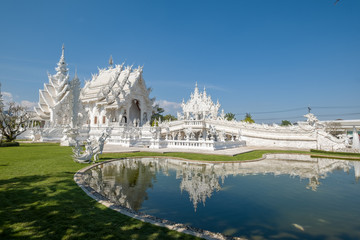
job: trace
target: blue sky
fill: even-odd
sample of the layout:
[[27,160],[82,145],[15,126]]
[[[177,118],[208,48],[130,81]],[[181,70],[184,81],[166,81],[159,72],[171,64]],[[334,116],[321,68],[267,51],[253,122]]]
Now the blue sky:
[[0,80],[5,97],[11,97],[18,102],[25,101],[29,105],[38,101],[38,91],[47,80],[47,72],[53,74],[61,53],[61,45],[65,44],[65,56],[72,78],[76,67],[81,81],[91,79],[91,74],[108,65],[108,59],[111,54],[115,63],[144,65],[144,77],[148,86],[154,88],[151,96],[156,97],[170,113],[175,113],[176,108],[183,98],[187,100],[197,81],[200,88],[205,87],[215,102],[218,98],[225,111],[236,113],[238,120],[243,119],[246,112],[251,113],[256,122],[281,122],[282,118],[292,121],[302,120],[308,106],[312,107],[312,112],[319,115],[319,119],[360,119],[360,0],[342,0],[334,6],[335,0],[293,0],[181,1],[15,1],[1,0],[0,7]]

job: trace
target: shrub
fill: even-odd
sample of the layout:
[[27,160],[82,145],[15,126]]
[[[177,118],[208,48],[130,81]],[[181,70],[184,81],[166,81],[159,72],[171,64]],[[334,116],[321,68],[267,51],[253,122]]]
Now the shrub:
[[16,146],[20,146],[19,142],[2,142],[1,144],[0,142],[0,147],[9,147]]

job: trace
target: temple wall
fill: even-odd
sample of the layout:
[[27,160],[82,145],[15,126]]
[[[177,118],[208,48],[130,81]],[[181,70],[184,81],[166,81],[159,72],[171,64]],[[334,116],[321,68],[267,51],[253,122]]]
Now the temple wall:
[[246,136],[242,136],[242,139],[246,142],[246,146],[263,147],[268,147],[272,148],[277,147],[291,148],[306,149],[316,149],[317,147],[317,143],[316,139],[293,139],[287,138],[289,139],[280,136],[280,138],[275,137],[271,137],[269,136],[265,138],[266,137]]

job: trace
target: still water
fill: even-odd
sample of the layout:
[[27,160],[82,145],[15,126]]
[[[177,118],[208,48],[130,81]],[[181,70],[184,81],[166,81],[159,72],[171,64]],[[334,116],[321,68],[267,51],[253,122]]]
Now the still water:
[[161,218],[228,235],[256,239],[360,239],[360,185],[358,181],[360,174],[360,162],[329,159],[312,158],[305,155],[296,155],[274,154],[261,161],[242,163],[193,163],[172,159],[164,159],[150,158],[120,160],[102,164],[87,171],[85,177],[85,182],[96,191],[114,203],[141,212]]

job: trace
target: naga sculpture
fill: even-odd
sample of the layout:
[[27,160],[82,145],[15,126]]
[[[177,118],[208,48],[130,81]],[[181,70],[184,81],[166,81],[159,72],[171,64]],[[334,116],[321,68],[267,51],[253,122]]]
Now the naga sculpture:
[[99,160],[99,154],[102,154],[103,149],[105,141],[109,136],[109,130],[105,131],[104,131],[98,139],[90,139],[92,138],[87,139],[85,146],[85,149],[82,153],[82,149],[78,141],[76,141],[76,145],[73,149],[73,157],[74,161],[81,163],[90,163],[93,156],[94,156],[94,158],[93,162],[95,162]]

